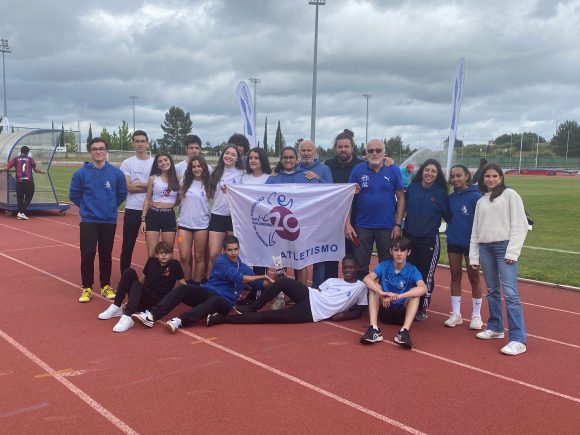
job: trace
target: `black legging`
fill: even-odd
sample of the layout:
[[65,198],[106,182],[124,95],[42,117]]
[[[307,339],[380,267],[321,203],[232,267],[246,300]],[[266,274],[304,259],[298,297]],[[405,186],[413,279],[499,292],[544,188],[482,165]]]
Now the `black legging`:
[[268,302],[275,298],[280,292],[284,292],[289,298],[295,302],[294,306],[278,310],[268,310],[260,312],[252,312],[240,315],[229,315],[225,316],[225,323],[240,324],[275,323],[281,324],[288,323],[309,323],[313,322],[309,296],[310,290],[303,284],[295,280],[287,278],[281,278],[264,290],[261,295],[252,305],[254,309],[259,310]]
[[139,281],[138,276],[135,270],[131,268],[127,268],[122,274],[117,287],[114,304],[120,308],[126,295],[129,295],[127,303],[124,312],[125,315],[129,316],[133,314],[150,308],[161,300],[163,298],[147,287],[143,286]]
[[180,303],[184,303],[192,307],[192,309],[178,316],[182,322],[182,326],[187,327],[215,312],[225,315],[230,311],[230,303],[225,299],[210,292],[206,289],[197,285],[180,285],[163,297],[160,302],[151,308],[150,311],[155,320],[159,320],[170,312]]
[[18,213],[22,213],[26,212],[31,202],[35,192],[35,183],[31,180],[23,180],[16,183],[16,195],[17,199]]

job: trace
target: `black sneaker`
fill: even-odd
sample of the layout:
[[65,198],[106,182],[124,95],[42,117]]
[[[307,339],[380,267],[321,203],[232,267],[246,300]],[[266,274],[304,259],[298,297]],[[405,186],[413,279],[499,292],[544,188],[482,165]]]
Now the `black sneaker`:
[[381,331],[372,327],[370,325],[366,333],[361,337],[360,342],[364,344],[368,344],[383,341],[383,337]]
[[216,312],[217,313],[210,314],[207,316],[206,321],[206,326],[209,327],[219,324],[221,324],[225,322],[225,316]]
[[428,317],[426,310],[419,310],[416,314],[414,320],[417,321],[422,322],[420,321],[425,321]]
[[248,304],[250,305],[237,305],[233,308],[235,312],[239,314],[243,314],[252,312],[256,312],[256,310],[252,304]]
[[395,337],[394,336],[394,341],[399,344],[406,348],[411,349],[412,347],[412,343],[409,331],[406,329],[402,329],[404,330],[399,331]]

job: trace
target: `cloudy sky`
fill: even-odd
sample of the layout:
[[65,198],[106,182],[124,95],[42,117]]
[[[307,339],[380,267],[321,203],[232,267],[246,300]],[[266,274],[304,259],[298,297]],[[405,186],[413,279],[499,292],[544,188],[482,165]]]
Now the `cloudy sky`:
[[[151,0],[95,0],[88,2],[68,0],[0,0],[0,38],[8,39],[13,52],[6,55],[8,117],[15,126],[50,127],[51,121],[75,129],[79,120],[84,141],[90,123],[96,133],[104,127],[114,131],[123,119],[132,126],[131,94],[136,96],[136,124],[154,139],[162,137],[161,125],[166,111],[174,104],[190,112],[196,134],[216,145],[243,128],[235,94],[236,83],[254,76],[261,79],[257,94],[258,138],[262,141],[264,122],[267,115],[269,140],[272,144],[278,119],[287,142],[310,136],[311,98],[315,8],[305,0]],[[329,0],[319,10],[318,81],[316,142],[326,148],[344,127],[354,130],[358,144],[365,140],[365,94],[370,94],[369,137],[402,136],[404,143],[415,146],[439,143],[448,134],[453,80],[458,59],[465,57],[466,70],[458,137],[468,143],[483,143],[505,132],[534,131],[550,139],[558,123],[568,119],[580,120],[580,0],[457,0]]]

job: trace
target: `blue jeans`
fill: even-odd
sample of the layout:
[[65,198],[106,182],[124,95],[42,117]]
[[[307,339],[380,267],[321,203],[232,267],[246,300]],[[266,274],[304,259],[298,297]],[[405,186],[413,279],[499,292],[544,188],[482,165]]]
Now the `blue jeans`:
[[312,287],[315,288],[319,288],[320,284],[325,281],[325,273],[326,267],[325,262],[319,262],[321,263],[317,263],[313,264],[313,268]]
[[487,299],[490,316],[488,322],[487,329],[497,332],[504,332],[504,327],[501,297],[501,289],[503,289],[507,312],[509,340],[526,343],[526,334],[522,307],[517,288],[517,278],[518,266],[517,261],[511,264],[505,263],[505,257],[508,241],[501,241],[489,243],[479,243],[479,250],[480,263],[487,286]]

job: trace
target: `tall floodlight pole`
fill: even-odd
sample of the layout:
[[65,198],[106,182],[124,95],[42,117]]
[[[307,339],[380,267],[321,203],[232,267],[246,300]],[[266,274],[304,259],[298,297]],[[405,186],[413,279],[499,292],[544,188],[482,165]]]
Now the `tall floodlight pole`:
[[365,146],[368,142],[368,130],[369,110],[369,100],[372,99],[372,95],[368,94],[363,94],[363,96],[366,100],[366,114],[365,133]]
[[0,50],[2,53],[3,78],[3,113],[4,119],[6,119],[7,113],[7,99],[6,91],[5,68],[5,53],[12,53],[8,43],[8,39],[0,39]]
[[129,96],[129,99],[132,100],[133,121],[133,132],[134,134],[136,129],[135,124],[135,100],[139,98],[136,96]]
[[539,146],[539,138],[537,133],[536,136],[536,160],[535,165],[536,169],[538,168],[538,164]]
[[522,158],[523,140],[523,134],[522,132],[520,144],[520,148],[519,161],[518,174],[521,174],[521,164]]
[[315,143],[315,129],[316,107],[316,96],[317,74],[317,56],[318,34],[318,6],[324,6],[327,0],[309,0],[309,5],[315,5],[316,9],[315,14],[315,26],[314,49],[313,72],[312,101],[311,118],[311,130],[310,139]]
[[565,163],[567,167],[568,154],[569,146],[569,144],[570,130],[568,130],[567,135],[566,152]]
[[256,128],[257,124],[256,125],[257,109],[257,85],[261,83],[261,79],[257,78],[250,77],[249,80],[253,85],[254,94],[253,97],[253,112],[254,128]]

